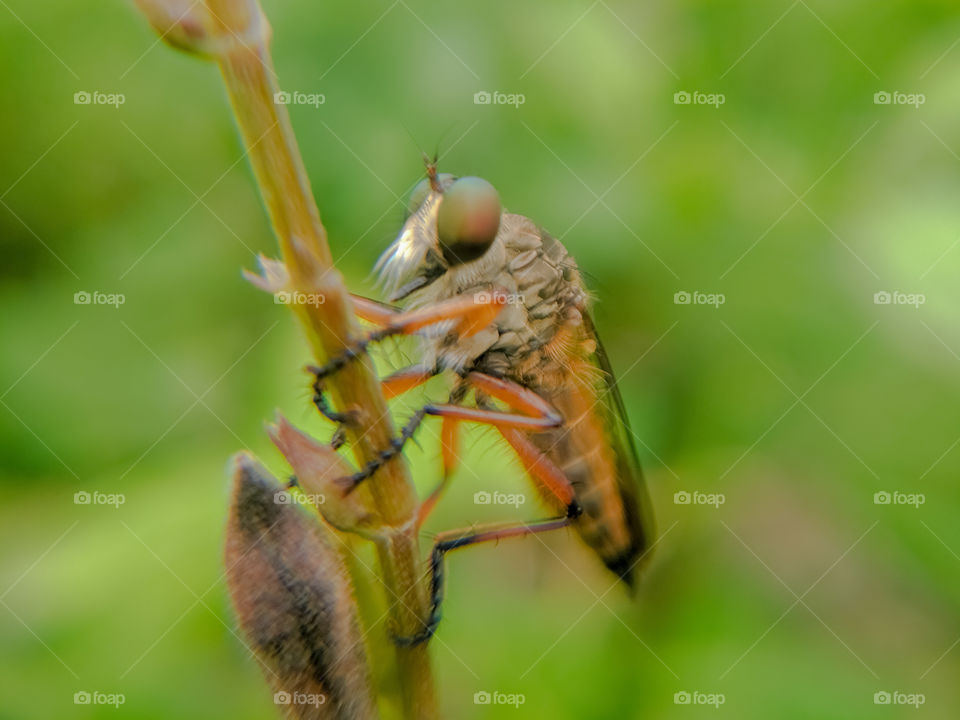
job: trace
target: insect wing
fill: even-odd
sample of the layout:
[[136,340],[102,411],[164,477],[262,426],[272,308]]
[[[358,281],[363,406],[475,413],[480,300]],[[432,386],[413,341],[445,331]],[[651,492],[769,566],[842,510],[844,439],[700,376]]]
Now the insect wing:
[[652,504],[633,441],[633,435],[620,391],[607,354],[590,315],[583,313],[585,328],[597,345],[591,360],[603,371],[603,383],[597,400],[596,411],[600,413],[616,459],[618,489],[623,502],[624,516],[634,542],[636,557],[633,566],[641,566],[648,558],[655,534]]

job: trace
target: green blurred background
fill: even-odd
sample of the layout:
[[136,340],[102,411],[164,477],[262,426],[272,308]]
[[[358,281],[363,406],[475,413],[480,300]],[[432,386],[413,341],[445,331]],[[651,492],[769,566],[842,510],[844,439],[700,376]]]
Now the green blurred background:
[[[265,0],[282,86],[325,96],[325,104],[291,106],[292,118],[338,263],[356,291],[373,294],[368,270],[402,222],[405,195],[422,174],[420,150],[443,152],[442,170],[483,176],[495,183],[508,209],[527,215],[562,239],[590,278],[599,327],[620,380],[664,536],[636,601],[626,597],[573,534],[508,542],[452,556],[444,620],[432,648],[445,715],[452,718],[781,718],[956,717],[960,711],[960,564],[958,410],[960,395],[960,202],[960,15],[948,0],[629,3],[622,0],[457,4],[417,0],[349,3]],[[322,437],[331,432],[311,411],[302,369],[308,353],[291,315],[240,279],[240,269],[276,250],[215,69],[159,45],[144,21],[125,2],[2,1],[0,5],[0,299],[0,717],[273,718],[271,694],[235,634],[220,567],[229,454],[248,447],[279,474],[287,471],[262,429],[276,408]],[[530,491],[527,482],[490,431],[468,435],[468,464],[429,526],[431,532],[481,521],[542,515],[532,500],[520,509],[474,506],[476,490]],[[422,490],[439,478],[435,426],[409,454]],[[125,694],[122,708],[74,705],[77,691]],[[473,704],[479,691],[524,694],[520,708]],[[523,106],[473,104],[478,90],[524,94]],[[80,291],[124,294],[122,307],[74,304]],[[124,94],[120,108],[73,103],[81,91]],[[74,504],[81,491],[124,494],[122,507]],[[923,493],[923,505],[876,504],[876,492]],[[723,293],[722,306],[675,303],[677,292]],[[877,92],[923,93],[920,106],[875,103]],[[720,507],[674,502],[683,491],[724,494]],[[883,693],[923,694],[920,708],[875,704]],[[683,91],[724,94],[720,107],[673,101]],[[883,291],[923,295],[923,305],[874,302]],[[682,704],[682,692],[724,695],[722,706]]]

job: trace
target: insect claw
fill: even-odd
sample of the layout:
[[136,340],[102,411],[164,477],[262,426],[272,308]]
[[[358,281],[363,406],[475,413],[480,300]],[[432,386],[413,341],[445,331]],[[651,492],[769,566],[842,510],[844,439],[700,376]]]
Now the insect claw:
[[291,475],[285,485],[285,489],[289,490],[295,487],[299,487],[299,481],[295,475]]
[[[344,412],[335,411],[330,405],[325,395],[325,387],[321,373],[321,369],[314,366],[308,366],[307,370],[316,374],[317,376],[312,386],[314,393],[312,401],[315,406],[322,415],[333,422],[339,425],[341,430],[344,425],[355,427],[360,423],[359,414],[355,409],[351,409]],[[342,440],[337,447],[343,444]]]
[[420,633],[410,636],[402,636],[390,633],[391,640],[399,647],[415,647],[422,644],[432,638],[435,633],[435,628],[428,628]]
[[401,635],[395,632],[395,625],[391,624],[388,634],[392,642],[399,647],[414,647],[422,644],[433,638],[442,617],[438,606],[432,609],[431,618],[425,622],[421,620],[422,630],[411,635]]
[[334,450],[338,450],[346,443],[346,431],[344,425],[339,425],[334,432],[333,436],[331,438],[330,445]]

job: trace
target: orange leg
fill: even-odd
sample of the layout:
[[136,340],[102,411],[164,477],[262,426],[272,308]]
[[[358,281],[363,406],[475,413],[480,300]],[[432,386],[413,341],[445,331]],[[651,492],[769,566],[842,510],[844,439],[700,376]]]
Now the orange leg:
[[459,421],[471,421],[494,425],[512,447],[528,472],[557,500],[560,507],[579,515],[579,510],[573,489],[564,473],[529,440],[525,431],[548,429],[562,424],[563,419],[552,406],[535,393],[513,382],[477,372],[470,372],[464,380],[464,386],[471,385],[480,393],[498,398],[514,409],[529,413],[525,415],[496,410],[483,397],[478,397],[478,408],[463,407],[457,404],[463,395],[453,396],[448,404],[424,407],[425,413],[443,417],[444,424],[441,438],[444,456],[444,479],[422,505],[418,520],[421,525],[434,506],[446,485],[458,459],[456,453]]
[[[338,425],[330,443],[334,449],[339,449],[346,441],[345,426],[356,423],[355,413],[350,410],[343,412],[335,411],[331,406],[324,391],[324,384],[321,369],[314,366],[308,366],[307,370],[315,374],[315,378],[312,388],[314,392],[312,399],[314,405],[322,415]],[[391,399],[424,383],[438,373],[437,369],[424,366],[411,366],[397,371],[381,381],[382,391],[387,399]]]
[[364,320],[380,326],[385,326],[389,324],[391,320],[402,312],[402,309],[372,299],[357,295],[351,294],[351,301],[353,306],[354,314]]
[[[431,610],[421,633],[408,637],[394,637],[394,641],[400,646],[413,646],[427,641],[433,636],[440,622],[445,573],[443,560],[446,553],[452,550],[480,543],[527,535],[566,527],[578,517],[582,511],[569,481],[561,470],[529,440],[526,433],[514,427],[497,424],[498,430],[517,453],[528,472],[554,495],[567,512],[566,516],[527,524],[495,527],[479,531],[452,531],[438,535],[431,556]],[[504,400],[513,390],[507,382],[483,375],[479,383],[473,381],[474,385]],[[448,480],[445,474],[445,479],[422,506],[418,520],[421,525]],[[533,401],[525,392],[518,404],[530,400],[526,408],[531,411],[540,406],[542,400]],[[444,415],[444,426],[458,427],[460,421],[451,416]],[[482,397],[477,400],[481,410],[496,413]],[[471,373],[468,380],[480,373]],[[448,449],[444,438],[444,451]]]
[[395,643],[401,646],[414,646],[427,641],[433,636],[441,619],[441,607],[443,598],[445,570],[443,561],[446,553],[462,547],[514,537],[519,537],[562,528],[568,525],[576,515],[570,515],[564,517],[532,522],[527,524],[504,526],[495,526],[479,531],[450,531],[437,536],[431,555],[431,610],[421,632],[413,636],[393,638]]
[[[443,423],[441,439],[444,469],[443,479],[422,504],[418,516],[418,524],[422,525],[435,506],[446,487],[458,461],[457,452],[460,421],[470,421],[496,426],[507,438],[507,432],[515,433],[518,438],[524,438],[520,430],[545,430],[560,425],[564,420],[555,409],[535,393],[513,382],[477,372],[470,372],[446,404],[424,406],[425,414],[443,417]],[[524,453],[517,449],[526,467],[555,495],[564,507],[571,507],[574,501],[573,493],[561,471],[531,445]],[[501,411],[488,407],[466,407],[458,404],[465,394],[468,386],[473,386],[477,391],[498,398],[514,409],[528,414]],[[533,452],[540,458],[534,461]]]
[[[346,441],[345,426],[356,424],[356,417],[354,411],[337,412],[330,404],[324,390],[324,384],[321,369],[315,366],[308,366],[307,370],[315,375],[315,379],[312,385],[313,393],[312,402],[322,415],[338,425],[331,440],[331,446],[335,449],[339,449]],[[422,384],[437,374],[437,370],[422,366],[411,366],[397,371],[381,381],[381,387],[386,398],[391,399]]]
[[382,380],[381,385],[382,391],[386,399],[390,400],[419,386],[439,373],[436,367],[431,368],[425,365],[414,365],[396,371]]
[[[556,499],[558,508],[566,508],[569,513],[579,514],[579,508],[573,488],[563,471],[536,447],[523,432],[512,428],[498,428],[500,433],[517,454],[527,472],[538,482]],[[445,418],[441,438],[444,455],[444,475],[442,480],[421,505],[418,517],[418,526],[422,526],[439,499],[449,482],[453,468],[459,459],[456,454],[455,445],[460,422]],[[453,436],[447,436],[448,426]],[[447,453],[451,455],[451,459],[447,459]]]
[[411,334],[444,321],[455,321],[451,331],[462,337],[469,337],[490,325],[505,305],[506,293],[494,292],[475,297],[471,295],[458,296],[431,306],[411,311],[399,312],[390,306],[365,298],[353,296],[358,316],[378,324],[380,328],[353,342],[337,355],[329,359],[323,366],[311,370],[321,379],[338,371],[351,361],[365,353],[369,345],[394,335]]
[[441,429],[441,447],[443,463],[443,477],[431,492],[421,503],[418,511],[417,526],[421,527],[435,507],[448,485],[459,459],[457,452],[457,447],[459,443],[459,421],[444,417]]
[[[381,381],[382,392],[387,400],[392,399],[419,386],[439,373],[438,369],[422,365],[414,365],[396,371]],[[323,369],[316,366],[307,366],[307,371],[316,376],[312,387],[314,391],[313,402],[324,416],[337,424],[346,424],[354,421],[349,413],[337,413],[329,405],[324,394]]]
[[488,408],[475,408],[449,404],[428,406],[424,408],[427,414],[440,416],[460,420],[488,424],[501,428],[514,428],[530,431],[545,430],[557,427],[563,423],[563,418],[549,403],[532,391],[514,382],[477,372],[471,372],[465,377],[466,382],[481,391],[502,401],[518,412],[506,412]]
[[481,296],[466,295],[454,297],[431,306],[409,311],[400,310],[392,306],[361,296],[351,295],[355,313],[360,318],[391,331],[391,334],[408,334],[445,320],[457,320],[453,331],[464,337],[468,337],[490,325],[505,305],[506,293],[485,293]]
[[505,306],[506,294],[496,293],[485,293],[482,298],[469,295],[455,297],[428,307],[402,313],[393,320],[391,327],[397,327],[399,332],[408,334],[445,320],[457,320],[453,332],[462,337],[469,337],[489,326],[496,318]]
[[[422,502],[418,514],[418,527],[422,525],[434,508],[445,490],[459,462],[459,452],[460,422],[454,418],[444,417],[442,421],[441,432],[441,451],[443,466],[443,477],[427,498]],[[468,385],[462,380],[454,389],[447,404],[455,405],[462,401],[468,390]]]
[[[494,425],[518,455],[526,470],[552,494],[566,511],[566,516],[522,525],[499,526],[479,531],[452,531],[438,535],[431,556],[431,610],[421,632],[409,637],[394,637],[394,642],[401,646],[414,646],[427,641],[433,636],[440,622],[444,587],[444,556],[448,551],[480,543],[533,534],[566,527],[580,515],[582,511],[569,481],[561,469],[535,446],[524,431],[548,429],[562,424],[563,418],[552,406],[535,393],[515,383],[478,372],[470,372],[446,405],[424,407],[425,413],[443,417],[442,441],[445,478],[422,504],[418,517],[418,526],[422,524],[445,488],[457,459],[456,447],[460,421],[479,422]],[[468,386],[473,386],[477,392],[477,409],[454,404],[461,400]],[[497,398],[522,414],[499,411],[490,404],[486,396]]]
[[563,507],[570,508],[577,505],[573,488],[563,471],[537,448],[524,433],[515,429],[499,427],[499,432],[515,451],[525,468],[535,481],[539,482],[561,503]]

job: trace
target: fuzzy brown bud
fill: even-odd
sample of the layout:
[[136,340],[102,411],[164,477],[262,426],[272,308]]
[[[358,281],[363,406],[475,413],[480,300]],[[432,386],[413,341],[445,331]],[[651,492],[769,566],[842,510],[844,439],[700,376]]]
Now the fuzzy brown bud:
[[341,558],[321,522],[291,501],[279,483],[250,456],[242,453],[234,458],[233,492],[227,530],[225,556],[227,583],[240,625],[275,692],[274,701],[286,716],[298,720],[367,720],[375,717],[364,644],[360,633],[351,584]]

